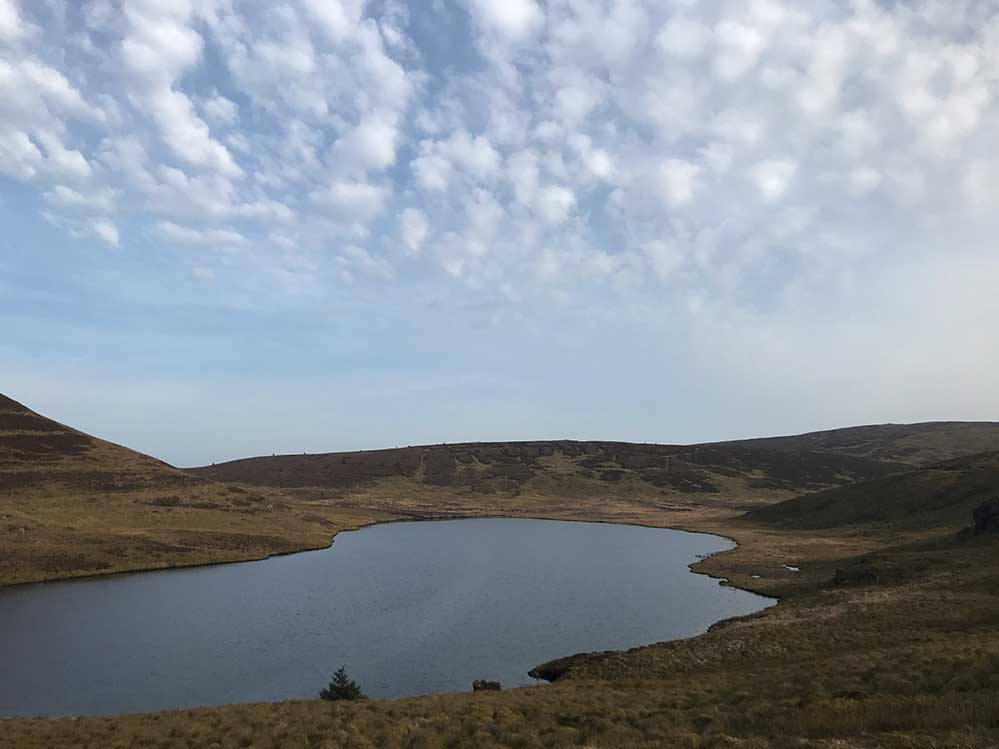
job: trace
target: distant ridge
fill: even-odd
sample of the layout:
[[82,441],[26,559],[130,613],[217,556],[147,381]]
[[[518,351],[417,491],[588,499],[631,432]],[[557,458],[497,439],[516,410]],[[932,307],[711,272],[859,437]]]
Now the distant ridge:
[[480,491],[518,491],[537,479],[575,475],[582,479],[603,482],[637,481],[673,493],[706,493],[742,488],[751,494],[761,490],[810,491],[872,479],[950,458],[999,447],[999,422],[933,422],[908,425],[870,425],[788,436],[688,445],[677,445],[571,440],[442,444],[364,451],[254,457],[188,469],[192,474],[214,480],[291,488],[313,487],[342,490],[397,476],[429,485],[457,486]]
[[532,491],[567,495],[595,485],[622,485],[662,494],[696,494],[757,495],[763,492],[803,492],[876,478],[908,467],[902,464],[832,453],[794,452],[721,444],[685,446],[561,440],[553,441],[445,444],[355,452],[269,456],[243,459],[188,470],[194,475],[213,480],[289,488],[313,487],[334,490],[345,490],[379,481],[398,478],[424,485],[447,487],[486,493],[513,493]]
[[944,421],[907,424],[877,424],[833,429],[786,436],[756,438],[717,443],[782,450],[827,452],[919,466],[928,465],[956,457],[992,450],[999,450],[999,422],[974,422]]

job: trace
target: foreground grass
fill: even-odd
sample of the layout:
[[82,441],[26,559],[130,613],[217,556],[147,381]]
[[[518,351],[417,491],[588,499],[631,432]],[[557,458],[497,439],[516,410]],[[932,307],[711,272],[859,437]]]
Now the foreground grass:
[[[999,709],[994,694],[967,692],[922,697],[901,695],[818,700],[811,694],[789,696],[786,689],[764,699],[748,680],[740,680],[723,693],[698,679],[679,682],[591,682],[522,689],[492,695],[462,694],[337,706],[316,702],[265,703],[106,719],[65,720],[12,726],[8,736],[13,745],[28,747],[80,746],[95,747],[346,747],[371,749],[469,747],[754,747],[994,747]],[[781,680],[758,685],[780,689]]]
[[[332,705],[318,701],[238,705],[109,718],[0,721],[0,744],[21,747],[620,747],[814,747],[983,748],[999,744],[999,539],[962,537],[949,530],[899,537],[886,528],[812,535],[779,531],[739,521],[707,517],[691,523],[703,530],[725,530],[741,542],[739,549],[702,562],[704,571],[740,580],[762,592],[783,595],[782,604],[756,615],[723,623],[703,636],[615,653],[593,654],[547,664],[561,679],[552,685],[491,693],[459,693],[407,699]],[[846,570],[847,583],[831,583],[836,568]],[[785,562],[801,568],[798,574],[784,569]]]

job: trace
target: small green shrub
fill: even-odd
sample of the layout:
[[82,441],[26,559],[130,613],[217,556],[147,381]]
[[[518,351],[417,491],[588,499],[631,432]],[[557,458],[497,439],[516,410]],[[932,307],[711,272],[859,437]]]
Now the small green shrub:
[[360,687],[354,680],[350,679],[346,673],[345,667],[341,666],[335,673],[332,680],[328,686],[322,690],[319,695],[321,699],[330,701],[347,700],[358,700],[366,698]]

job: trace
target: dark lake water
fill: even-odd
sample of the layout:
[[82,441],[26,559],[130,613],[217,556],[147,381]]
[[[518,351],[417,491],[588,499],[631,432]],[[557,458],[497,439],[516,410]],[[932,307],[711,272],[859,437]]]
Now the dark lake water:
[[760,610],[774,601],[722,585],[687,568],[697,557],[732,548],[732,542],[715,536],[632,526],[519,519],[474,519],[380,525],[340,535],[329,549],[245,563],[0,589],[0,716],[119,713],[237,702],[313,697],[342,664],[371,697],[387,697],[469,689],[474,678],[495,679],[508,686],[534,683],[526,671],[544,661],[584,651],[624,648],[698,634],[717,620]]

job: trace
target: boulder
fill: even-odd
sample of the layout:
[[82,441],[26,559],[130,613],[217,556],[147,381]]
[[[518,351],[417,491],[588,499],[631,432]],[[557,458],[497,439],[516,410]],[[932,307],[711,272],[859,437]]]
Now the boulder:
[[999,531],[999,499],[993,499],[980,505],[973,510],[973,527],[975,533],[995,532]]
[[855,566],[848,568],[837,568],[834,573],[831,583],[837,586],[874,584],[879,583],[879,577],[877,572],[873,568],[865,566]]
[[472,685],[473,691],[500,691],[502,688],[500,682],[496,681],[479,680],[475,680]]

